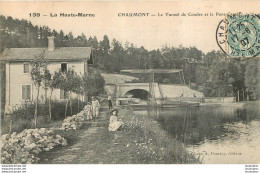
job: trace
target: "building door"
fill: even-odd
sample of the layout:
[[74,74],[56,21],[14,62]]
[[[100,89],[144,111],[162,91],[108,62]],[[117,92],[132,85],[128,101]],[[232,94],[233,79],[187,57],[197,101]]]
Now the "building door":
[[67,63],[61,63],[61,71],[63,72],[67,71]]

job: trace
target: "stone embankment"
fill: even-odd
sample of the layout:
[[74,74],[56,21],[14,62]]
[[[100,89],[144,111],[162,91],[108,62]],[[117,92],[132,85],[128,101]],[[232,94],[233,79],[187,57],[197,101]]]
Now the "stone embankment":
[[76,130],[81,129],[86,119],[86,117],[83,110],[82,112],[81,110],[81,112],[77,114],[70,117],[68,117],[63,121],[61,129],[66,130],[72,130],[70,129]]
[[40,152],[45,151],[49,151],[58,145],[65,146],[67,145],[67,140],[57,134],[55,136],[54,131],[43,128],[39,129],[26,129],[21,132],[22,133],[17,133],[15,132],[10,135],[8,134],[2,135],[1,140],[1,163],[4,164],[27,164],[36,163],[39,159],[37,156]]
[[[26,129],[19,133],[5,134],[1,136],[1,164],[26,164],[37,163],[40,159],[36,156],[40,153],[44,151],[48,151],[52,150],[55,146],[66,146],[68,141],[59,134],[55,134],[53,130],[44,128],[38,129]],[[81,129],[86,119],[84,112],[85,111],[81,111],[81,112],[77,114],[67,118],[63,121],[61,129],[66,131],[72,129],[76,130]]]

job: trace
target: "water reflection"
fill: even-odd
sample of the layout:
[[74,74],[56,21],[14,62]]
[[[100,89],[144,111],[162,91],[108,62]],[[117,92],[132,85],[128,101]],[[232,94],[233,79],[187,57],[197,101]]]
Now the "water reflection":
[[168,132],[172,137],[185,143],[188,149],[203,158],[204,163],[243,163],[246,158],[248,164],[251,158],[252,163],[259,163],[260,159],[254,158],[256,153],[260,151],[256,145],[260,140],[260,116],[256,114],[248,113],[248,110],[243,109],[239,109],[236,107],[186,107],[184,108],[176,108],[167,110],[158,108],[150,108],[144,111],[138,111],[137,114],[144,114],[156,120],[161,126],[161,128]]

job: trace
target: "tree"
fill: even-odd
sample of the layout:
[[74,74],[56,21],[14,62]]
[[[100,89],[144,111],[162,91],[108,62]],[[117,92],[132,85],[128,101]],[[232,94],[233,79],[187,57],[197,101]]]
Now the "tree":
[[233,89],[233,84],[235,80],[234,77],[231,72],[230,66],[229,64],[231,63],[230,58],[225,55],[221,52],[216,52],[215,57],[210,63],[211,64],[208,73],[208,78],[206,82],[206,86],[208,89],[209,93],[205,95],[210,96],[217,96],[221,97],[230,96],[234,96]]
[[68,46],[71,47],[75,47],[76,45],[76,41],[75,43],[74,37],[72,33],[73,32],[69,32],[68,36],[67,34],[68,38]]
[[[60,69],[59,71],[55,71],[53,77],[51,82],[50,80],[50,85],[49,85],[51,89],[51,91],[49,103],[50,107],[49,105],[49,113],[51,117],[51,105],[50,103],[53,90],[54,89],[63,89],[63,83],[65,79],[63,72]],[[66,103],[65,117],[66,117],[67,109],[67,105]]]
[[71,115],[72,113],[72,105],[71,96],[73,92],[77,94],[79,94],[81,91],[81,77],[77,75],[77,73],[72,69],[67,69],[69,70],[65,71],[65,82],[66,80],[65,84],[66,88],[65,86],[65,91],[68,91],[69,93],[69,97],[70,103]]
[[[55,89],[59,89],[60,83],[64,82],[63,81],[63,77],[59,75],[61,74],[56,71],[55,70],[54,75],[52,75],[49,73],[46,74],[45,77],[46,75],[44,82],[45,89],[49,88],[50,89],[49,104],[49,117],[51,120],[52,116],[52,111],[51,113],[52,108],[51,104],[53,91]],[[47,96],[46,97],[47,99]]]
[[0,15],[0,41],[1,39],[0,44],[0,53],[3,51],[6,45],[6,39],[7,35],[6,31],[7,23],[6,18],[4,16]]
[[78,112],[79,110],[79,104],[80,98],[79,100],[79,95],[83,95],[84,94],[83,85],[83,81],[82,77],[78,76],[80,75],[75,75],[72,81],[72,82],[74,85],[73,89],[72,87],[72,92],[76,93],[78,96],[77,101],[78,99]]
[[90,37],[89,38],[88,42],[87,42],[89,47],[92,47],[92,49],[97,50],[98,48],[98,42],[96,36],[92,37],[94,38]]
[[259,87],[260,89],[260,84],[259,82],[260,80],[258,68],[259,64],[259,58],[254,58],[250,60],[249,61],[247,65],[246,64],[245,81],[246,90],[249,94],[251,99],[252,98],[254,100],[258,99],[260,94]]
[[108,54],[109,52],[110,47],[110,43],[107,35],[104,35],[103,39],[104,40],[100,42],[100,47],[104,54]]
[[209,71],[209,67],[206,66],[205,63],[200,63],[202,64],[198,64],[196,70],[196,83],[199,87],[200,85],[203,86],[205,84],[209,76],[208,71]]
[[5,90],[6,92],[5,88],[6,89],[6,66],[5,62],[1,61],[0,64],[1,69],[0,72],[1,81],[0,79],[1,85],[1,109],[2,107],[1,113],[2,117],[4,114],[4,110],[3,108],[5,107],[6,99],[5,94],[6,94]]
[[56,40],[56,46],[59,47],[64,47],[65,46],[64,39],[65,36],[63,30],[60,30],[59,34],[55,33],[53,34],[57,34],[57,36],[55,40]]
[[121,69],[123,64],[122,63],[122,59],[124,55],[124,50],[120,42],[114,39],[113,38],[112,45],[113,49],[111,51],[112,64],[110,64],[111,69],[110,70],[115,72],[119,72]]
[[47,62],[44,58],[44,52],[36,56],[34,56],[34,58],[31,62],[31,79],[33,80],[34,84],[35,85],[37,90],[36,105],[35,110],[34,121],[35,129],[37,125],[38,103],[39,103],[39,94],[40,88],[42,85],[44,80],[48,78],[49,78],[50,74],[48,70],[47,69]]
[[[55,88],[63,90],[65,92],[69,93],[69,97],[71,113],[72,113],[72,105],[71,96],[73,92],[78,94],[81,93],[82,84],[80,76],[79,77],[73,69],[68,69],[67,71],[63,71],[59,70],[58,72],[55,72],[53,79],[53,88]],[[65,118],[67,117],[67,113],[68,101],[66,103],[65,114]]]
[[84,93],[88,96],[95,96],[103,92],[104,90],[105,81],[98,70],[90,67],[88,75],[86,73],[84,76],[82,80],[83,82],[83,87]]
[[14,29],[14,21],[12,17],[10,16],[7,17],[7,22],[6,20],[8,29],[10,35],[11,35],[11,31],[15,30]]
[[86,47],[87,45],[87,39],[85,35],[84,34],[83,32],[80,37],[79,35],[76,39],[77,45],[77,46],[82,47]]

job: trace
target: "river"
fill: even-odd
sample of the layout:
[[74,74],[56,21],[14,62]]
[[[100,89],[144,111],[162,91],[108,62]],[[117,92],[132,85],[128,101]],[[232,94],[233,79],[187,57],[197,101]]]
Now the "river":
[[164,109],[150,109],[139,111],[135,111],[136,114],[144,114],[151,117],[159,123],[162,129],[163,129],[174,138],[183,142],[188,150],[201,160],[203,163],[210,164],[214,163],[223,164],[247,164],[251,163],[253,164],[260,163],[260,117],[259,112],[254,114],[250,111],[243,108],[233,107],[220,107],[199,107]]

